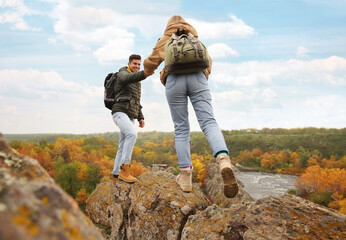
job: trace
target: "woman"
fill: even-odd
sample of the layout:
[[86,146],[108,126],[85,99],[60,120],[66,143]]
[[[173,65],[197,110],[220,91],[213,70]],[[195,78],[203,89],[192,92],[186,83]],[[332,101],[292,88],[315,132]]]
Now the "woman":
[[[189,97],[195,111],[200,127],[206,136],[213,151],[213,154],[219,164],[219,168],[224,182],[224,193],[226,197],[232,198],[236,196],[238,192],[238,187],[231,165],[227,147],[225,141],[216,121],[214,118],[210,91],[208,85],[207,79],[211,71],[211,58],[209,68],[199,72],[184,74],[169,74],[165,68],[161,71],[160,76],[162,82],[166,88],[166,95],[175,129],[175,142],[180,171],[181,171],[177,178],[177,182],[183,191],[188,192],[192,191],[192,164],[190,156],[190,131],[187,106],[188,104],[187,98]],[[176,33],[182,29],[187,33],[192,33],[197,39],[198,35],[193,26],[188,23],[180,16],[174,16],[169,19],[163,36],[159,39],[150,56],[144,60],[144,71],[152,73],[164,60],[165,45],[173,33]]]

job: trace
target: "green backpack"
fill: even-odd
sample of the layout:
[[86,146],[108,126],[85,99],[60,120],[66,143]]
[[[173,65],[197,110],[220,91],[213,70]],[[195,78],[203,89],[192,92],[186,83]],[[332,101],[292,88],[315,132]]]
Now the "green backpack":
[[185,34],[178,36],[173,33],[165,46],[165,67],[168,73],[176,73],[180,74],[185,73],[199,72],[209,67],[209,57],[207,49],[201,41],[193,36],[191,33]]

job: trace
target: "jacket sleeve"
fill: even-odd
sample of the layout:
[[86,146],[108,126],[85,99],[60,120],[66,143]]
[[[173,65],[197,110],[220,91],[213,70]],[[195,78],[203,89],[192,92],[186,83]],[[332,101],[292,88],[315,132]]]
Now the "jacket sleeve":
[[155,71],[164,60],[164,55],[165,45],[169,39],[170,38],[165,35],[159,39],[156,44],[151,54],[145,59],[143,63],[144,69],[147,72],[151,73]]
[[116,80],[120,83],[118,84],[125,85],[138,82],[145,79],[147,78],[144,75],[144,71],[140,71],[135,73],[131,73],[126,71],[120,71],[118,74],[118,80]]
[[209,57],[209,67],[207,69],[203,70],[203,72],[205,75],[208,80],[208,78],[211,72],[212,64],[212,60],[210,56]]
[[145,118],[144,117],[144,116],[141,109],[142,107],[141,105],[138,112],[138,118],[137,119],[138,121]]

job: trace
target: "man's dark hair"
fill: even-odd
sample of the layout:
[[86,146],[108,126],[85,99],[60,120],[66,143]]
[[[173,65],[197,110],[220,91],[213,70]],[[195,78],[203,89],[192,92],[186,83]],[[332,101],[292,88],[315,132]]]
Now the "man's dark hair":
[[129,62],[131,63],[134,59],[139,60],[141,60],[141,56],[136,54],[132,54],[129,58]]

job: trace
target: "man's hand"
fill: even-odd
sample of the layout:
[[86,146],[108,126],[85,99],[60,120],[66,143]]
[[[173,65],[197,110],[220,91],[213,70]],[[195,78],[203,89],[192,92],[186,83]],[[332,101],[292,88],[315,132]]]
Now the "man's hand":
[[150,73],[149,73],[145,71],[144,72],[144,76],[146,77],[150,76],[154,74],[154,72]]
[[139,127],[142,128],[145,126],[145,123],[143,119],[140,119],[139,122]]

